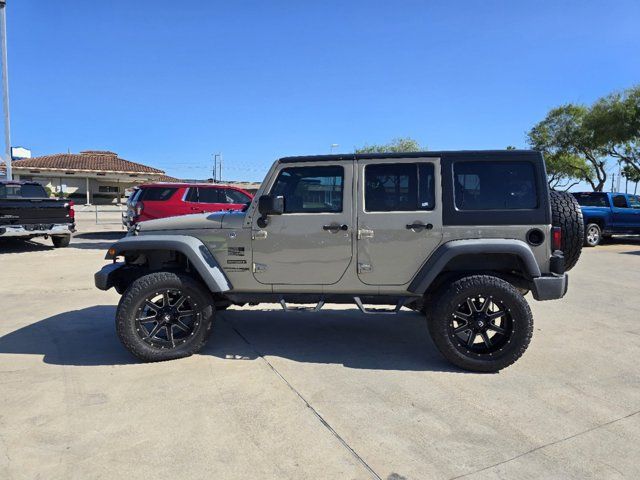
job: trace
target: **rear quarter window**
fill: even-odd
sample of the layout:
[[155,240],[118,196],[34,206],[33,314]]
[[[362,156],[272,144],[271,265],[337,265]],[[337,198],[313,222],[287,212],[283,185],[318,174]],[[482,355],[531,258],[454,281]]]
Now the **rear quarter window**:
[[454,180],[454,196],[456,210],[509,210],[536,209],[538,205],[536,174],[533,164],[525,161],[460,161],[453,164]]
[[136,201],[165,201],[171,198],[173,194],[178,190],[174,187],[148,187],[142,189]]

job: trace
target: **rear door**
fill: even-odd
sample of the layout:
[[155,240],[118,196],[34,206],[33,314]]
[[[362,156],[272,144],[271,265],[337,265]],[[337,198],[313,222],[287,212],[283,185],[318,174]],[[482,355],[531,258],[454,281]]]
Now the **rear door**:
[[631,208],[633,215],[633,223],[632,227],[636,233],[640,233],[640,197],[636,195],[628,195],[628,203]]
[[358,275],[363,283],[371,285],[403,285],[409,282],[420,267],[442,241],[442,210],[440,202],[440,172],[438,159],[424,159],[388,160],[361,160],[357,162],[358,180],[358,210],[357,251]]
[[614,222],[614,231],[625,232],[632,231],[635,226],[635,214],[634,209],[630,207],[625,194],[614,194],[612,197],[612,211]]

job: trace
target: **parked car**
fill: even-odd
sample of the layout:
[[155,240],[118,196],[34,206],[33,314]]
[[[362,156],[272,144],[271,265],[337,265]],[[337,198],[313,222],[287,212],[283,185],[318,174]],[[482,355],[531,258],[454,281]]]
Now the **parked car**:
[[116,312],[116,330],[125,348],[144,361],[161,361],[187,356],[199,351],[209,337],[216,312],[232,304],[280,302],[285,312],[294,304],[314,303],[313,311],[319,311],[325,302],[354,304],[365,314],[395,314],[404,306],[427,315],[425,325],[441,354],[459,368],[490,373],[510,366],[526,351],[533,333],[533,317],[523,294],[530,290],[537,301],[563,298],[569,285],[566,271],[576,264],[582,247],[583,225],[579,205],[569,193],[548,191],[543,156],[538,152],[516,150],[343,155],[282,158],[272,166],[252,203],[241,211],[152,220],[138,224],[106,252],[109,263],[94,275],[97,288],[104,290],[114,287],[122,296]]
[[166,183],[142,184],[130,196],[127,202],[127,208],[123,215],[123,222],[128,228],[142,221],[189,214],[241,209],[252,200],[253,196],[249,192],[233,186],[212,184]]
[[603,239],[615,234],[640,234],[640,196],[622,193],[582,192],[573,194],[580,205],[583,213],[585,228],[584,246],[596,247]]
[[71,233],[75,231],[75,214],[73,206],[73,202],[62,199],[51,199],[42,185],[36,182],[28,181],[10,181],[2,180],[0,184],[0,238],[19,238],[28,239],[36,237],[51,237],[54,247],[66,247],[70,243]]

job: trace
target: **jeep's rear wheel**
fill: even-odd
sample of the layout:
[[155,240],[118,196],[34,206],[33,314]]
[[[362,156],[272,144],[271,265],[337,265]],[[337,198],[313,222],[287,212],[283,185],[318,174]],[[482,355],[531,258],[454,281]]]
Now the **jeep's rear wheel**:
[[486,275],[475,275],[462,278],[443,288],[434,298],[434,305],[428,318],[430,334],[436,346],[446,359],[462,369],[478,372],[496,372],[514,363],[524,353],[530,342],[533,331],[533,318],[528,304],[515,287],[500,278]]
[[566,192],[562,192],[551,190],[550,195],[552,218],[552,225],[561,229],[562,234],[561,249],[563,252],[565,260],[565,270],[568,271],[572,269],[578,261],[582,250],[583,240],[585,230],[582,212],[579,204],[573,195]]
[[210,335],[214,311],[211,295],[199,282],[189,276],[170,272],[156,272],[139,278],[130,285],[119,303],[116,316],[116,327],[119,338],[127,349],[139,359],[150,362],[174,359],[189,356],[200,350]]

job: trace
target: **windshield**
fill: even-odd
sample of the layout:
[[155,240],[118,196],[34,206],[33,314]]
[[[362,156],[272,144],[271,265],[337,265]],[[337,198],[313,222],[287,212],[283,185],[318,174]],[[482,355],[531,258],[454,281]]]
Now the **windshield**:
[[0,198],[48,198],[47,192],[41,185],[33,184],[16,185],[10,184],[8,185],[4,184],[0,186]]
[[609,207],[608,196],[604,193],[575,193],[573,194],[580,206],[597,207]]

